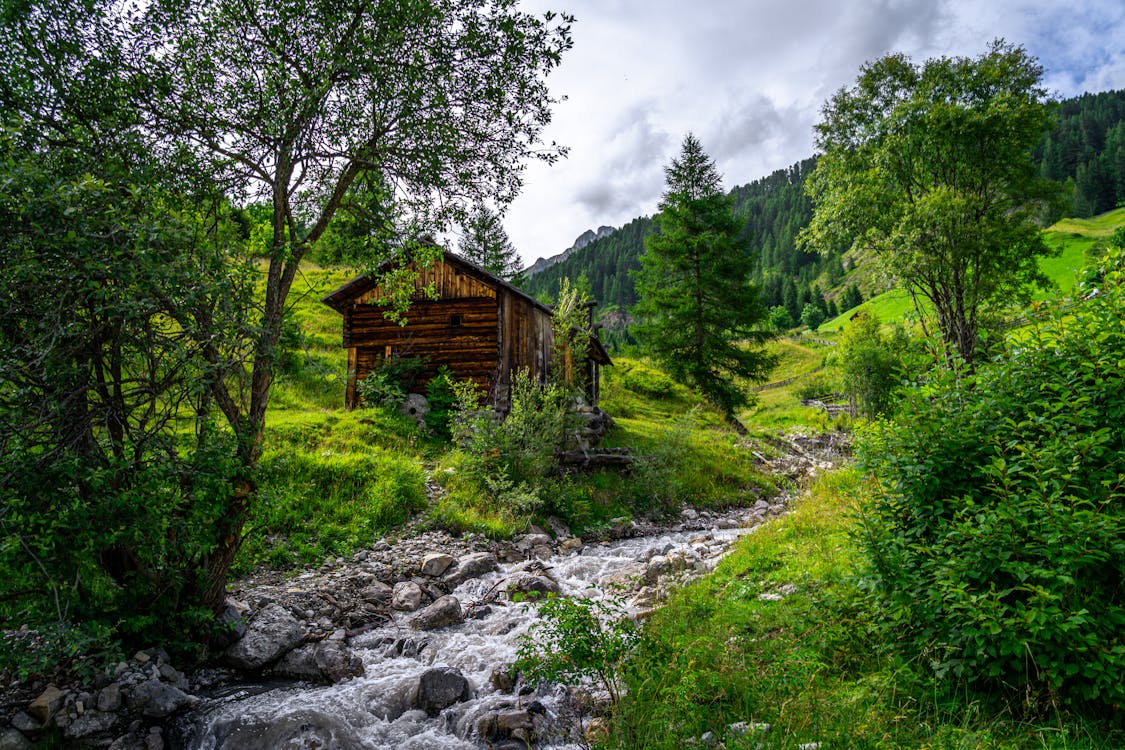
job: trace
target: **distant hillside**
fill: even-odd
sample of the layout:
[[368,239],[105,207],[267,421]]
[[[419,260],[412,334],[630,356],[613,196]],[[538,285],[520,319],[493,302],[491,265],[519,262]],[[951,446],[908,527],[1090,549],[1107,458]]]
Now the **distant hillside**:
[[[811,217],[812,205],[804,193],[804,181],[815,165],[815,156],[730,191],[736,210],[745,220],[742,238],[747,252],[754,254],[756,261],[752,280],[761,285],[767,306],[783,305],[798,312],[806,303],[822,301],[840,313],[845,307],[885,290],[883,283],[863,259],[839,254],[822,257],[797,251],[793,240]],[[1082,217],[1104,212],[1125,201],[1125,90],[1069,98],[1059,104],[1057,128],[1046,137],[1036,153],[1042,175],[1068,184],[1072,203],[1066,214]],[[561,279],[587,277],[592,293],[617,328],[628,320],[627,311],[637,301],[631,272],[639,268],[644,238],[653,231],[653,219],[641,216],[610,235],[598,238],[565,254],[564,258],[528,278],[524,287],[539,298],[554,299]]]

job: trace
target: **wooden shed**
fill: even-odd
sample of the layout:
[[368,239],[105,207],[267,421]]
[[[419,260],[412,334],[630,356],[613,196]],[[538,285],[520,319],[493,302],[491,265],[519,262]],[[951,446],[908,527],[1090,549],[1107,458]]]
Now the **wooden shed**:
[[[349,409],[358,405],[356,384],[391,357],[419,357],[423,365],[414,389],[424,391],[425,385],[444,364],[459,379],[469,379],[487,391],[489,404],[506,413],[510,405],[510,385],[513,374],[526,367],[532,378],[544,383],[551,367],[553,342],[552,309],[502,279],[447,251],[442,258],[417,272],[414,296],[404,325],[386,318],[379,301],[383,294],[376,275],[360,275],[325,297],[322,301],[343,315],[343,346],[348,350],[348,376],[345,403]],[[599,393],[599,366],[611,364],[604,348],[594,335],[588,360],[574,369],[590,405],[596,405]],[[432,286],[436,299],[424,293]]]

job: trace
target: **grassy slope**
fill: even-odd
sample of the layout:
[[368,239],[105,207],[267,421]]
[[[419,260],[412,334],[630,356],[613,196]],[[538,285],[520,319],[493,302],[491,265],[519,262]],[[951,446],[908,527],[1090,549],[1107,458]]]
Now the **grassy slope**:
[[[1105,241],[1118,227],[1125,227],[1125,207],[1090,219],[1063,219],[1043,232],[1047,245],[1061,249],[1057,257],[1041,259],[1040,266],[1047,277],[1058,286],[1058,290],[1037,290],[1034,299],[1046,299],[1054,297],[1059,293],[1068,294],[1073,287],[1075,276],[1086,264],[1088,249],[1099,241]],[[865,302],[859,307],[822,324],[820,330],[826,332],[839,331],[858,310],[874,311],[882,322],[899,321],[914,310],[908,294],[898,289],[892,289]]]
[[[340,345],[341,317],[318,300],[349,278],[349,272],[308,266],[294,285],[288,342],[272,393],[262,463],[261,488],[236,570],[243,573],[257,565],[285,568],[318,563],[329,555],[345,555],[396,529],[406,518],[420,516],[433,525],[497,536],[509,535],[528,524],[528,504],[532,514],[554,513],[569,521],[578,533],[607,524],[616,517],[678,509],[682,503],[714,507],[747,503],[774,489],[755,467],[752,455],[739,446],[738,437],[701,400],[643,361],[622,357],[604,371],[602,403],[619,425],[608,444],[630,448],[644,460],[631,475],[607,471],[542,481],[529,495],[518,488],[508,495],[527,505],[513,508],[498,500],[498,489],[473,474],[467,457],[385,408],[343,411],[346,357]],[[437,496],[426,497],[428,477],[444,486]]]
[[[1039,724],[1021,722],[967,697],[941,698],[958,692],[936,684],[925,663],[900,659],[880,640],[853,575],[858,563],[850,530],[865,487],[857,472],[846,469],[820,478],[799,498],[793,512],[746,537],[712,575],[681,591],[646,624],[643,646],[625,672],[628,690],[608,745],[616,748],[678,749],[709,731],[729,749],[790,748],[817,742],[820,748],[927,748],[932,749],[1117,748],[1123,738],[1063,715]],[[732,736],[727,727],[738,722],[770,725],[743,736]]]

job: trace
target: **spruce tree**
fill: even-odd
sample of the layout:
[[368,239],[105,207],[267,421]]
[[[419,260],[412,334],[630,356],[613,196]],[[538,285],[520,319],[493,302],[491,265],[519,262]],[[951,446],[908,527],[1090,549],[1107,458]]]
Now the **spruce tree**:
[[499,216],[487,208],[479,206],[462,225],[463,232],[458,247],[458,252],[462,257],[495,275],[508,281],[512,281],[522,273],[523,269],[521,260],[503,227]]
[[730,199],[724,194],[717,168],[691,133],[685,138],[680,155],[665,169],[666,188],[656,220],[657,232],[646,239],[637,281],[639,301],[633,311],[639,322],[635,333],[652,357],[677,379],[693,386],[732,419],[735,409],[749,402],[748,394],[738,385],[737,378],[763,379],[772,367],[772,359],[760,349],[744,343],[760,343],[769,337],[767,313],[756,288],[748,282],[753,258],[739,240],[740,220],[734,215]]

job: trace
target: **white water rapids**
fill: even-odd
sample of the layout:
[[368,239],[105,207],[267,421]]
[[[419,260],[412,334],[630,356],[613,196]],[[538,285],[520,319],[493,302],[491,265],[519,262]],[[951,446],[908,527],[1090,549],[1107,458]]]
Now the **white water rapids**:
[[[544,690],[528,695],[499,691],[490,684],[490,674],[514,661],[519,642],[537,616],[536,604],[509,602],[501,597],[484,617],[436,631],[421,632],[408,628],[409,614],[396,613],[392,622],[351,639],[350,646],[364,662],[366,675],[327,686],[288,682],[228,689],[225,695],[206,699],[180,726],[176,744],[191,750],[311,750],[318,749],[475,750],[486,747],[527,747],[522,743],[490,743],[479,735],[480,719],[491,713],[529,709],[540,714],[544,723],[558,729],[538,734],[536,747],[566,750],[579,747],[565,716],[566,710],[563,690]],[[614,592],[613,579],[645,572],[644,564],[658,555],[684,560],[696,574],[712,568],[738,536],[749,531],[749,527],[678,532],[587,546],[578,553],[542,561],[567,595],[596,599],[611,598],[634,614],[639,606]],[[434,716],[410,707],[411,694],[423,672],[441,666],[457,668],[470,684],[473,697],[450,706]],[[528,563],[501,566],[500,571],[466,581],[452,593],[466,606],[484,599]],[[738,517],[743,523],[753,516]]]

